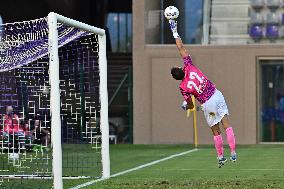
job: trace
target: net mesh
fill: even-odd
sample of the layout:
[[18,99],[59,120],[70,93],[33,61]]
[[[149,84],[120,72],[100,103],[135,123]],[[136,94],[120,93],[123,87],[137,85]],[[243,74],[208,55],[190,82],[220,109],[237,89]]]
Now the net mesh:
[[[4,188],[52,188],[52,147],[50,143],[51,129],[49,68],[48,45],[48,33],[47,18],[30,21],[8,24],[1,26],[1,42],[0,49],[1,53],[0,62],[0,93],[1,127],[0,138],[0,185]],[[99,93],[98,40],[98,36],[73,27],[58,23],[59,60],[60,68],[61,124],[63,156],[63,176],[70,179],[84,178],[91,179],[100,177],[102,173],[101,166],[99,115],[100,103]],[[84,181],[79,180],[64,180],[64,188]],[[14,110],[9,112],[10,106]]]
[[[4,71],[12,69],[25,65],[38,59],[44,56],[48,53],[48,31],[47,18],[43,18],[41,19],[33,20],[24,22],[12,23],[6,24],[1,26],[1,37],[0,50],[1,48],[0,57],[0,70]],[[80,37],[88,34],[88,33],[77,28],[67,26],[58,22],[58,43],[60,47]]]

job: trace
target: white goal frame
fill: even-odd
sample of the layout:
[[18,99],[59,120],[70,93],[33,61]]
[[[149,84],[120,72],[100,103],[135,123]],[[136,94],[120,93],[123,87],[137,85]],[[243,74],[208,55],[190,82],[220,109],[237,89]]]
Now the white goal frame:
[[100,86],[99,85],[100,93],[100,100],[101,104],[100,117],[100,125],[102,136],[101,152],[102,156],[102,178],[106,179],[110,177],[110,170],[109,147],[109,136],[108,113],[108,103],[107,80],[107,71],[106,48],[106,39],[105,30],[91,26],[87,24],[65,17],[52,12],[48,14],[48,27],[49,31],[48,35],[49,65],[50,82],[51,90],[50,96],[51,114],[51,139],[53,151],[52,153],[53,157],[52,163],[53,181],[54,189],[63,189],[62,166],[62,156],[61,133],[60,107],[59,70],[58,43],[58,37],[57,24],[58,22],[93,33],[98,34],[99,50],[99,60]]

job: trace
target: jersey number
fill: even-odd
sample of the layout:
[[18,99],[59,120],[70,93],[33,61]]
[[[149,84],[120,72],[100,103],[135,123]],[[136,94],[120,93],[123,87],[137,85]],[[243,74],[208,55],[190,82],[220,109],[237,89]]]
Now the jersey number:
[[[194,87],[196,91],[200,94],[203,92],[201,88],[201,86],[204,80],[204,79],[203,75],[201,78],[196,72],[190,72],[189,77],[189,78],[192,80],[188,81],[187,86],[189,89],[193,89],[191,88]],[[191,81],[197,79],[199,81],[200,85],[198,87],[195,82]]]

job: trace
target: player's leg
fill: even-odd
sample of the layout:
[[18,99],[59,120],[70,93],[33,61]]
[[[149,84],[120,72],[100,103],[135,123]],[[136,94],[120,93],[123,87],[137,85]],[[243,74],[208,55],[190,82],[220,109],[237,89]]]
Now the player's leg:
[[230,160],[232,161],[236,161],[236,145],[234,132],[232,127],[231,127],[228,115],[226,115],[222,118],[221,122],[223,126],[226,131],[227,141],[229,145],[231,153],[231,155]]
[[224,154],[223,141],[219,125],[219,123],[211,127],[211,128],[213,135],[214,139],[215,147],[218,157],[217,160],[218,158],[218,163],[219,169],[226,161],[226,157],[225,159]]
[[217,152],[218,157],[218,161],[219,167],[223,166],[226,159],[224,156],[223,141],[219,125],[224,115],[228,113],[228,110],[223,97],[220,91],[216,90],[214,94],[205,103],[201,105],[204,112],[204,115],[207,122],[212,131],[214,138],[215,147]]

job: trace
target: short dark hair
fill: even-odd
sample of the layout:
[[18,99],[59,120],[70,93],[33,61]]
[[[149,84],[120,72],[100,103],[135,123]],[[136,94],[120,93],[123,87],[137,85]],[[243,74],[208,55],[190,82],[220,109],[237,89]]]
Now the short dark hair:
[[185,74],[182,68],[178,67],[173,67],[171,70],[172,77],[177,80],[182,80],[183,79]]

